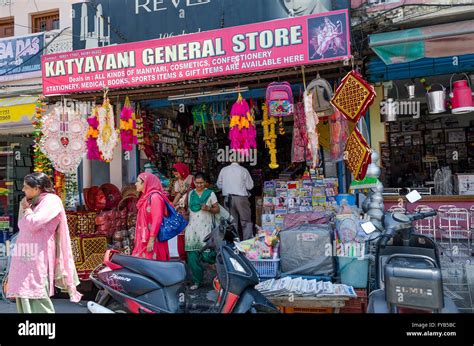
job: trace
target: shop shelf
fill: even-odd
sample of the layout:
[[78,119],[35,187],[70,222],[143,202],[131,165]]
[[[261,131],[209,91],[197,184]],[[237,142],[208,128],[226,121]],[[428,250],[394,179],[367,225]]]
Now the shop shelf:
[[250,260],[250,261],[255,268],[260,278],[273,278],[277,276],[278,274],[280,259],[262,259],[260,260]]

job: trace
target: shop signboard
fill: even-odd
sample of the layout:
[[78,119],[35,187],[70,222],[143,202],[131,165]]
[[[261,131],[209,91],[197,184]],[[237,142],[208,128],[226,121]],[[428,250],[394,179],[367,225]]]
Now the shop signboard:
[[44,46],[44,33],[39,34],[36,34],[12,38],[0,39],[0,82],[29,78],[41,77],[41,57]]
[[215,77],[226,75],[240,74],[348,59],[351,55],[348,10],[340,10],[320,14],[290,18],[161,39],[48,55],[42,57],[43,85],[44,95],[63,94],[101,90],[105,88],[122,88]]
[[31,119],[35,113],[36,101],[36,97],[29,97],[19,97],[0,99],[0,128],[4,128],[9,127],[31,125]]

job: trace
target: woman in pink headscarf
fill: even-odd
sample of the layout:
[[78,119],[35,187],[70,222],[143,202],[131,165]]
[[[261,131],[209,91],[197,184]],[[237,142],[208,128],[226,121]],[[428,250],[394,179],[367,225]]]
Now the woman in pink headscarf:
[[163,219],[167,212],[166,210],[165,197],[162,185],[160,179],[151,173],[143,173],[138,176],[136,184],[137,191],[142,192],[137,204],[138,213],[137,218],[135,244],[132,255],[138,257],[162,261],[169,261],[169,257],[168,242],[162,242],[157,239],[158,235]]

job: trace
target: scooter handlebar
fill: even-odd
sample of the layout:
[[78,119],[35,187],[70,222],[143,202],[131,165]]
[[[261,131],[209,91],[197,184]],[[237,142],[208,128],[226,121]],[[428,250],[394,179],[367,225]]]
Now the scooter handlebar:
[[410,218],[412,221],[424,219],[430,217],[436,216],[437,214],[437,212],[435,211],[431,211],[427,212],[424,212],[413,214],[410,216]]

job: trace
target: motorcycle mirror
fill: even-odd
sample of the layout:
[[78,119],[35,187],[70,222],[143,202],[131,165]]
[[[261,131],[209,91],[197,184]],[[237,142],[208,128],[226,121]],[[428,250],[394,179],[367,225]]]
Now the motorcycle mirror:
[[375,225],[371,222],[369,221],[362,224],[361,225],[362,228],[366,234],[369,234],[375,231],[376,229]]
[[417,190],[414,190],[412,191],[406,195],[407,200],[411,203],[414,203],[422,199],[421,195],[419,194]]

